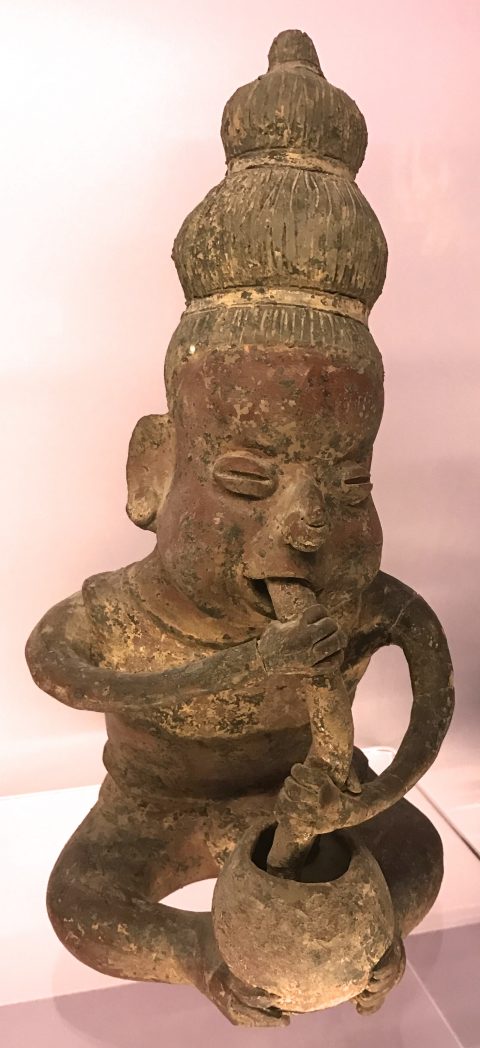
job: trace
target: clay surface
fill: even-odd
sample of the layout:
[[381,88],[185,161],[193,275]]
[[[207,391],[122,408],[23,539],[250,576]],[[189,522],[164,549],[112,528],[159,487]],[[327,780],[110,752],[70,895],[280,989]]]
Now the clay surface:
[[[96,805],[66,845],[50,877],[47,906],[55,930],[67,949],[91,967],[120,978],[194,983],[234,1024],[257,1026],[284,1025],[292,1012],[320,1009],[351,999],[360,1012],[376,1011],[404,972],[403,937],[427,914],[442,878],[442,846],[434,827],[403,797],[433,763],[454,708],[450,658],[440,623],[420,595],[380,570],[382,533],[372,496],[371,455],[383,408],[383,362],[368,328],[368,317],[386,278],[387,247],[379,222],[355,181],[368,142],[365,121],[354,101],[324,78],[312,40],[295,30],[280,33],[271,46],[268,72],[236,92],[226,105],[221,126],[228,173],[184,221],[172,251],[187,302],[166,353],[165,370],[169,414],[145,416],[136,424],[128,455],[128,513],[133,523],[155,534],[153,551],[140,562],[87,579],[80,590],[46,613],[27,643],[27,661],[37,685],[65,705],[105,713],[108,735],[104,758],[107,774]],[[390,767],[376,777],[355,745],[352,706],[357,685],[379,647],[398,644],[408,661],[413,696],[409,726]],[[158,901],[179,887],[206,877],[218,877],[212,913],[181,912]]]

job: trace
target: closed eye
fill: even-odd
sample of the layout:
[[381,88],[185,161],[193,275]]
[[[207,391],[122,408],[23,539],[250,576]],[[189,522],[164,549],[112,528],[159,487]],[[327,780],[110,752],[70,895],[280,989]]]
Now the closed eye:
[[347,485],[352,485],[370,483],[370,475],[354,477],[344,479],[344,483]]
[[342,490],[347,499],[349,505],[358,505],[367,500],[372,492],[372,485],[369,474],[359,474],[344,477],[342,481]]
[[255,458],[239,453],[231,453],[218,459],[213,468],[213,475],[217,483],[230,493],[252,499],[258,499],[265,498],[273,494],[277,482],[272,470],[271,464],[266,464]]

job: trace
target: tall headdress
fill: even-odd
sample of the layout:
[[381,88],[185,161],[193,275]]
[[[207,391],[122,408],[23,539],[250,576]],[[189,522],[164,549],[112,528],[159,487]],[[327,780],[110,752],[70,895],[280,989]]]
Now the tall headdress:
[[173,257],[186,299],[186,309],[170,343],[166,363],[167,389],[181,361],[187,360],[192,347],[239,347],[246,344],[316,346],[349,362],[352,367],[373,369],[382,374],[380,355],[368,330],[368,313],[383,289],[388,249],[379,221],[354,180],[364,158],[367,141],[366,123],[355,102],[324,78],[312,40],[299,30],[281,32],[270,48],[268,73],[236,91],[224,109],[221,131],[227,162],[227,175],[186,218],[174,242]]

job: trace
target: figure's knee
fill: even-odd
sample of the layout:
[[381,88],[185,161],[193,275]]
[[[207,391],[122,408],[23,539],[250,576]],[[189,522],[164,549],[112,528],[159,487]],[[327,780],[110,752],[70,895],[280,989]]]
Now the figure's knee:
[[108,933],[108,911],[114,888],[113,880],[106,871],[102,871],[99,857],[91,853],[88,843],[79,839],[76,834],[63,850],[56,863],[49,878],[46,901],[49,919],[57,936],[65,947],[80,961],[103,972],[110,973],[105,959],[111,942]]
[[135,826],[133,820],[126,832],[123,820],[112,820],[99,803],[75,833],[62,852],[51,874],[47,891],[47,908],[51,923],[62,944],[80,961],[105,974],[122,978],[180,982],[188,981],[182,950],[182,942],[196,944],[198,915],[161,906],[156,901],[182,885],[212,874],[212,860],[209,856],[208,872],[204,874],[202,854],[198,851],[191,825],[176,819],[174,832],[159,817],[155,826]]
[[415,829],[411,838],[411,863],[413,874],[408,889],[403,892],[403,912],[402,916],[403,934],[406,935],[422,921],[432,907],[439,893],[443,878],[444,868],[442,840],[437,830],[423,813],[409,805],[415,813]]
[[389,810],[370,820],[359,828],[362,839],[378,861],[388,885],[402,935],[407,935],[429,912],[438,894],[443,876],[443,848],[441,838],[429,819],[409,802],[402,800]]

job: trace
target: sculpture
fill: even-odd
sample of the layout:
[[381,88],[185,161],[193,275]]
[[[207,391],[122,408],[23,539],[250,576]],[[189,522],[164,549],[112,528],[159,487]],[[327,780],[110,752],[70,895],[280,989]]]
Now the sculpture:
[[[418,594],[380,570],[382,534],[370,492],[371,451],[384,406],[381,357],[368,329],[368,315],[384,284],[387,250],[379,222],[354,181],[366,151],[366,124],[354,101],[324,79],[312,41],[298,30],[279,34],[270,48],[268,73],[235,93],[225,108],[222,125],[228,175],[183,222],[172,252],[188,304],[167,350],[165,373],[169,413],[141,418],[133,432],[128,457],[128,514],[134,523],[157,534],[154,550],[141,562],[85,580],[82,590],[47,612],[27,642],[27,659],[34,679],[44,691],[72,707],[106,712],[108,738],[104,757],[107,773],[98,802],[66,846],[51,875],[47,902],[53,927],[66,947],[89,966],[120,978],[193,983],[234,1023],[258,1026],[286,1024],[291,1014],[353,1000],[360,1012],[376,1011],[404,971],[403,937],[421,920],[435,899],[442,877],[442,842],[426,818],[402,798],[435,760],[453,709],[450,658],[438,619]],[[352,700],[374,651],[391,642],[401,646],[409,664],[413,695],[410,725],[390,768],[377,777],[353,742]],[[211,914],[180,911],[157,902],[188,882],[218,876]]]

